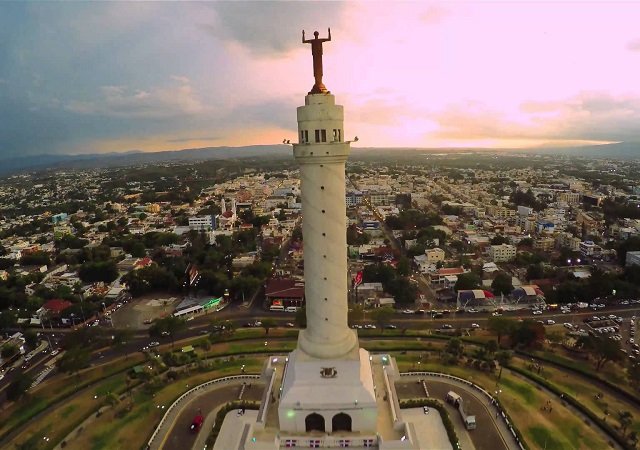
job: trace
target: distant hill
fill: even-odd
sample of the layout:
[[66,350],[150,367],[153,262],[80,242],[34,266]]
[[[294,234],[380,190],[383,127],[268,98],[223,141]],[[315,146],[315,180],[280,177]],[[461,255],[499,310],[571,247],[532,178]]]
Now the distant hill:
[[[6,176],[17,172],[50,169],[80,169],[104,167],[111,167],[179,161],[193,161],[213,159],[227,159],[261,157],[292,157],[292,148],[288,145],[256,145],[240,147],[214,147],[154,152],[132,152],[97,154],[71,155],[41,155],[11,158],[2,161],[0,165],[0,176]],[[524,153],[545,154],[617,159],[640,159],[640,143],[623,142],[623,143],[563,148],[543,147],[531,149],[510,150]],[[405,154],[415,151],[432,153],[495,152],[500,150],[485,148],[452,149],[442,148],[352,148],[353,156],[366,156],[375,158],[377,154],[389,157],[389,150],[395,150]]]
[[259,145],[255,146],[235,147],[216,147],[154,152],[136,152],[74,155],[41,155],[13,158],[2,161],[0,168],[0,175],[3,176],[27,170],[60,169],[76,169],[106,167],[112,167],[178,161],[193,161],[213,159],[231,159],[238,158],[287,156],[291,154],[291,147],[287,145]]
[[575,147],[557,148],[552,147],[546,148],[527,149],[526,153],[547,154],[557,154],[569,156],[576,156],[592,158],[617,159],[640,159],[640,142],[620,142],[620,143],[597,145]]

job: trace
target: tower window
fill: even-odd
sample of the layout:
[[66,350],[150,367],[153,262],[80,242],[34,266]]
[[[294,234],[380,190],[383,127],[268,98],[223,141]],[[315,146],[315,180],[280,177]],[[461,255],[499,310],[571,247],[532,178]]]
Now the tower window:
[[300,143],[304,143],[304,134],[303,130],[300,130],[300,135],[299,139]]
[[304,140],[302,140],[306,143],[309,142],[308,131],[309,130],[303,130],[304,134]]
[[321,142],[326,142],[327,140],[327,134],[325,129],[321,129],[323,130],[320,130],[321,134]]
[[315,142],[320,142],[320,130],[315,130]]
[[339,129],[333,129],[333,142],[341,142],[341,130]]

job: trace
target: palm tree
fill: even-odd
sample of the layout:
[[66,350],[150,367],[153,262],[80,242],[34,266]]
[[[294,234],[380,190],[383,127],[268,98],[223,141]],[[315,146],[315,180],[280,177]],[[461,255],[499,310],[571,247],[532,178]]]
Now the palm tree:
[[500,370],[498,376],[498,381],[501,379],[502,369],[509,364],[510,360],[511,360],[513,355],[511,351],[500,351],[495,354],[495,358],[497,362],[498,362],[500,366]]

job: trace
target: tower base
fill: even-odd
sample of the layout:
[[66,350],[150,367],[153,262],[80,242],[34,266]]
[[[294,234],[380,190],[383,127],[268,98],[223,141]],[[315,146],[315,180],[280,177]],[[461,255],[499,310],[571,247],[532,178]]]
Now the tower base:
[[310,357],[298,348],[290,354],[283,380],[278,412],[280,430],[284,432],[304,433],[314,431],[328,432],[347,431],[375,433],[378,415],[372,369],[369,354],[366,350],[356,347],[345,356],[338,359],[321,359]]

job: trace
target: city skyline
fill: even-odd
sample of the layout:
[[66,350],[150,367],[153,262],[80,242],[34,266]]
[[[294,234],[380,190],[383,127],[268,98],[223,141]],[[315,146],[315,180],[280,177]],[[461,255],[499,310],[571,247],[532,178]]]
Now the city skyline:
[[91,3],[87,4],[11,3],[1,5],[0,88],[4,120],[0,127],[0,154],[8,157],[46,153],[88,153],[167,150],[228,145],[276,144],[296,136],[291,124],[299,92],[307,92],[313,83],[304,46],[300,45],[301,30],[325,34],[328,26],[340,44],[325,51],[326,83],[329,90],[340,94],[348,113],[347,137],[358,135],[362,147],[515,147],[637,141],[637,124],[640,117],[640,91],[633,79],[640,68],[640,34],[633,27],[640,3],[571,2],[534,4],[521,2],[505,3],[278,3]]

